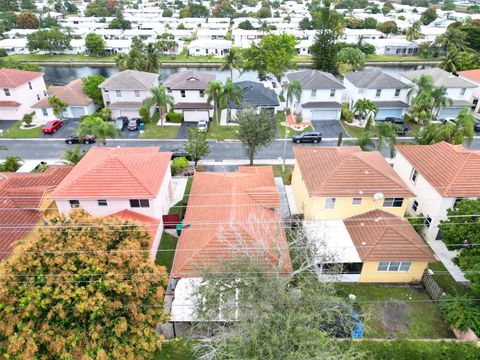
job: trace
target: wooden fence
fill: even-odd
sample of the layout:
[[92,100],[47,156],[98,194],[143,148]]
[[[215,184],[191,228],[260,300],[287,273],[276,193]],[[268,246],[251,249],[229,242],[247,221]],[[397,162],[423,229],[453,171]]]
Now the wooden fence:
[[423,274],[421,280],[421,282],[423,286],[426,290],[431,299],[435,302],[437,302],[441,300],[446,294],[443,290],[434,279],[433,273],[430,269],[426,269]]

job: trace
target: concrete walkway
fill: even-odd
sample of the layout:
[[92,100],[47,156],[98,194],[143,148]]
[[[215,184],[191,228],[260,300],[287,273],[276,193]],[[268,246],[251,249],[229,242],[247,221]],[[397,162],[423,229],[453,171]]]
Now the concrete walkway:
[[465,283],[470,282],[465,278],[464,274],[458,266],[453,263],[453,258],[457,256],[458,252],[448,250],[446,246],[443,241],[439,240],[432,240],[427,242],[428,243],[436,255],[446,268],[454,279],[458,282]]
[[285,190],[285,188],[282,177],[275,177],[274,179],[277,187],[279,191],[280,199],[280,212],[283,218],[286,218],[290,216],[290,210],[288,204],[287,196]]
[[301,213],[298,209],[296,204],[295,197],[293,190],[291,185],[286,185],[285,187],[285,191],[288,203],[289,208],[291,215],[296,215]]
[[173,195],[170,206],[172,206],[182,200],[184,195],[186,186],[187,184],[188,178],[183,178],[178,177],[180,178],[172,178]]

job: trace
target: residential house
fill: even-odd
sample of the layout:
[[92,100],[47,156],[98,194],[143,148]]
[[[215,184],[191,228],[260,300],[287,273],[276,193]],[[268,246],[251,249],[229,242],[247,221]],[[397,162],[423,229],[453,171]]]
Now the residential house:
[[174,100],[174,111],[183,114],[183,121],[188,122],[197,122],[200,120],[209,120],[213,115],[213,106],[207,101],[208,97],[205,92],[208,86],[208,83],[215,80],[215,75],[213,74],[190,70],[176,73],[169,76],[164,85]]
[[298,55],[305,56],[310,54],[310,48],[313,44],[313,41],[306,39],[300,41],[295,45],[295,49],[297,50]]
[[0,173],[0,195],[2,199],[0,206],[0,221],[2,225],[0,228],[0,260],[7,258],[11,253],[17,243],[21,240],[25,242],[37,235],[36,227],[44,216],[56,213],[56,207],[54,201],[50,198],[50,194],[55,187],[65,178],[72,169],[70,166],[49,166],[44,172],[38,173]]
[[461,71],[458,73],[461,78],[466,79],[476,85],[476,87],[472,89],[470,100],[470,107],[472,111],[477,115],[480,111],[480,106],[479,102],[480,96],[480,69],[469,70]]
[[[275,269],[280,273],[289,274],[292,270],[287,241],[280,214],[280,196],[274,180],[272,167],[245,167],[241,166],[237,172],[199,172],[194,175],[187,208],[180,237],[178,241],[171,272],[170,287],[173,292],[170,323],[176,335],[182,334],[188,324],[194,323],[197,319],[194,312],[194,290],[202,280],[203,271],[220,271],[226,262],[235,260],[242,256],[249,256],[268,271]],[[224,320],[219,313],[219,321]]]
[[[132,70],[126,70],[113,75],[99,85],[105,106],[109,108],[113,117],[125,116],[129,118],[135,117],[139,117],[139,110],[142,105],[143,101],[151,96],[150,89],[159,86],[158,75],[159,74]],[[152,115],[156,107],[152,107],[151,111]]]
[[375,52],[377,55],[390,56],[413,56],[417,55],[419,47],[417,43],[400,38],[390,38],[386,39],[380,38],[382,39],[375,39],[367,40],[364,42],[371,44],[375,47]]
[[19,54],[28,54],[30,53],[27,46],[27,39],[25,38],[18,38],[14,39],[6,38],[7,39],[0,40],[0,49],[4,49],[6,51],[8,55]]
[[20,120],[26,114],[33,112],[32,106],[46,96],[46,88],[42,73],[38,72],[2,68],[0,72],[0,120]]
[[355,72],[345,74],[344,85],[346,89],[348,101],[352,109],[357,100],[362,99],[367,99],[378,105],[378,111],[374,119],[382,120],[388,117],[403,117],[405,111],[408,107],[407,98],[409,89],[407,84],[399,80],[394,77],[379,70],[375,69]]
[[480,195],[480,152],[465,149],[462,145],[454,145],[444,142],[431,145],[397,145],[397,152],[393,167],[403,181],[407,183],[412,192],[416,193],[416,197],[409,200],[408,211],[416,215],[423,214],[425,218],[425,226],[423,230],[424,237],[428,242],[441,238],[438,226],[442,220],[447,219],[447,210],[456,206],[463,199],[469,198],[477,199]]
[[345,94],[345,88],[341,82],[329,73],[317,70],[304,70],[287,74],[287,80],[290,81],[296,80],[300,82],[302,89],[301,97],[299,103],[295,100],[291,107],[296,112],[300,113],[304,119],[311,120],[340,120],[342,104]]
[[237,104],[230,100],[229,99],[228,106],[230,110],[230,117],[235,118],[237,114],[241,109],[252,108],[258,112],[261,110],[269,111],[275,114],[279,105],[280,105],[278,99],[276,92],[272,89],[266,88],[262,83],[251,81],[243,81],[234,83],[234,86],[239,86],[242,90],[242,104]]
[[401,73],[401,77],[406,81],[411,82],[415,79],[417,79],[424,75],[433,77],[434,86],[446,88],[446,97],[452,100],[452,104],[447,104],[447,106],[441,109],[438,115],[439,119],[455,118],[463,108],[471,108],[471,103],[472,91],[478,86],[471,81],[461,77],[456,76],[446,71],[439,68],[431,68],[429,69],[415,70]]
[[211,56],[222,57],[230,51],[232,43],[230,40],[194,40],[189,43],[188,47],[189,55],[192,56]]
[[64,86],[50,86],[47,90],[47,96],[32,106],[35,111],[37,122],[46,122],[57,118],[59,117],[53,113],[53,108],[48,101],[51,96],[55,96],[66,103],[67,107],[61,116],[64,118],[78,118],[84,115],[90,115],[96,112],[97,106],[92,99],[83,92],[83,83],[82,79],[77,79]]
[[259,30],[245,30],[239,28],[232,30],[232,37],[234,46],[242,48],[246,48],[250,47],[252,43],[258,43],[261,39],[266,33]]
[[198,29],[196,33],[196,37],[197,39],[202,41],[215,40],[226,40],[226,36],[228,31],[228,28],[221,27],[223,28],[221,29],[215,29],[215,30],[207,28],[202,28]]
[[342,220],[330,220],[310,222],[306,221],[303,226],[306,236],[311,240],[315,247],[317,265],[320,280],[343,282],[386,283],[406,283],[419,282],[429,262],[437,261],[431,250],[410,224],[407,219],[393,215],[380,209],[376,209]]
[[379,39],[383,37],[384,35],[383,33],[375,29],[355,29],[345,28],[343,34],[341,38],[344,41],[348,43],[352,43],[356,44],[361,39],[366,40],[375,39]]
[[374,210],[382,210],[396,216],[403,217],[409,201],[415,195],[386,161],[378,151],[364,152],[357,146],[345,146],[343,147],[294,147],[295,159],[295,165],[292,175],[292,187],[297,208],[303,215],[305,220],[328,220],[335,219],[340,220]]

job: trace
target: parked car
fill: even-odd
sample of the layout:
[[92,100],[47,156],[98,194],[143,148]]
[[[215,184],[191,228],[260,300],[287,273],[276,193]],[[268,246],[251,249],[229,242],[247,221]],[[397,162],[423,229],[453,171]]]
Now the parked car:
[[200,132],[204,132],[208,131],[208,121],[204,120],[200,120],[199,122],[198,120],[198,128]]
[[390,122],[396,124],[404,124],[404,120],[402,118],[396,117],[385,117],[384,121],[386,122]]
[[54,133],[63,126],[63,121],[61,120],[51,120],[53,121],[48,121],[44,126],[42,130],[43,133],[46,134],[52,134]]
[[476,132],[480,132],[480,120],[476,120],[474,127],[474,129]]
[[121,116],[122,117],[117,117],[115,121],[115,128],[120,131],[123,131],[128,125],[129,121],[127,117]]
[[88,134],[82,137],[81,137],[77,135],[72,135],[67,137],[65,141],[68,144],[81,144],[79,143],[87,144],[91,144],[96,142],[95,136]]
[[322,134],[319,132],[302,132],[304,133],[297,134],[293,136],[292,140],[296,143],[309,142],[313,143],[317,143],[321,142],[322,138]]
[[190,156],[184,149],[180,148],[176,149],[175,148],[172,152],[172,156],[171,158],[172,160],[179,157],[184,157],[188,160],[191,161],[191,157]]

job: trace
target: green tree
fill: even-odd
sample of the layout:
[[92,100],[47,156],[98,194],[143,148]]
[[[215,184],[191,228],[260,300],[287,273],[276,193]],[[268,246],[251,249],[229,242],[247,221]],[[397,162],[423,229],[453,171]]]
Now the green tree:
[[63,154],[62,159],[69,165],[75,165],[79,163],[82,158],[86,155],[86,151],[81,151],[78,145],[74,145],[73,149],[66,149],[65,153]]
[[376,19],[371,17],[366,17],[363,23],[365,29],[376,29],[378,23]]
[[41,51],[46,51],[50,54],[54,52],[62,52],[68,49],[71,49],[71,44],[70,46],[71,38],[67,35],[63,34],[63,33],[56,29],[50,30],[40,30],[27,36],[27,47],[30,52]]
[[248,19],[246,20],[241,22],[238,26],[239,29],[248,30],[253,30],[254,28],[250,21]]
[[78,132],[80,136],[84,136],[88,134],[95,136],[98,142],[100,142],[104,145],[106,145],[106,138],[115,138],[117,132],[114,126],[109,122],[104,121],[101,117],[91,115],[84,118],[79,127]]
[[243,62],[241,49],[237,48],[233,47],[235,48],[231,48],[229,52],[224,56],[223,62],[221,68],[219,69],[223,71],[225,70],[229,70],[230,72],[230,78],[233,82],[233,71],[234,69],[238,71],[243,68]]
[[88,96],[98,105],[103,105],[103,99],[101,91],[99,87],[100,84],[105,81],[104,77],[100,75],[94,75],[82,78],[83,84],[83,92]]
[[7,172],[16,172],[22,165],[22,159],[19,157],[11,155],[8,155],[3,163],[0,163],[0,171]]
[[476,333],[480,331],[480,307],[474,299],[465,298],[465,296],[456,295],[458,296],[449,296],[445,297],[439,302],[439,306],[445,321],[449,326],[464,332],[468,331],[470,329]]
[[454,11],[456,7],[454,2],[451,0],[445,0],[441,8],[441,10],[446,11]]
[[105,42],[101,36],[95,33],[89,33],[85,38],[85,46],[88,51],[93,54],[97,55],[97,56],[104,52],[105,48]]
[[25,29],[38,29],[39,25],[39,20],[36,15],[30,12],[21,12],[18,17],[16,24],[18,28]]
[[18,11],[19,9],[19,5],[17,0],[4,0],[0,1],[0,12],[14,11]]
[[459,29],[454,28],[450,28],[443,34],[439,35],[436,39],[435,44],[446,53],[454,51],[464,51],[468,49],[469,43],[467,39],[467,34]]
[[356,139],[354,144],[359,147],[364,151],[373,151],[375,148],[375,144],[372,138],[372,134],[368,131],[365,131],[360,134]]
[[360,124],[364,124],[363,123],[367,118],[371,116],[375,117],[378,111],[378,106],[375,104],[370,100],[363,98],[365,99],[358,99],[355,103],[353,107],[353,111],[356,117],[360,122]]
[[20,0],[20,6],[22,10],[29,11],[35,11],[37,10],[35,4],[34,0]]
[[378,30],[382,32],[388,37],[389,34],[393,34],[398,32],[398,28],[396,22],[392,20],[393,21],[387,21],[383,23],[378,26]]
[[209,9],[201,4],[190,3],[182,9],[180,11],[180,18],[190,17],[199,18],[207,18],[209,15]]
[[263,110],[258,114],[252,109],[246,109],[237,113],[237,122],[239,123],[238,130],[238,138],[245,148],[248,157],[251,165],[253,165],[254,156],[261,148],[269,145],[274,139],[277,132],[277,126],[274,115]]
[[441,86],[439,87],[434,87],[432,90],[433,105],[432,112],[434,118],[437,119],[438,115],[442,108],[445,108],[447,105],[450,106],[454,103],[453,102],[450,98],[447,97],[447,91],[445,87]]
[[244,50],[243,57],[243,69],[257,71],[260,79],[266,79],[268,74],[273,75],[279,83],[282,77],[288,70],[296,67],[293,60],[297,53],[295,47],[296,41],[293,35],[282,34],[278,35],[272,34],[268,34],[262,38],[258,44],[252,44],[250,48]]
[[437,134],[436,142],[445,141],[455,145],[459,145],[464,144],[465,139],[470,146],[473,141],[475,133],[474,128],[476,121],[475,117],[471,113],[471,112],[468,108],[464,108],[458,115],[454,122],[449,122],[443,125]]
[[424,24],[422,25],[427,25],[434,21],[434,20],[438,18],[437,13],[434,7],[428,7],[421,15],[420,21]]
[[184,144],[185,148],[185,152],[189,155],[190,159],[194,161],[196,167],[199,160],[203,157],[207,156],[210,152],[208,143],[206,135],[206,132],[200,132],[197,126],[189,129],[188,138],[187,142]]
[[305,17],[300,21],[299,26],[300,30],[311,30],[312,28],[312,24],[308,17]]
[[159,49],[157,45],[152,43],[148,43],[145,49],[145,61],[146,65],[144,70],[148,72],[157,73],[159,70],[161,66]]
[[11,11],[7,11],[3,12],[0,11],[0,32],[2,33],[7,32],[16,27],[17,17],[15,13]]
[[292,112],[293,112],[291,108],[293,102],[300,102],[300,100],[302,92],[302,87],[301,83],[297,80],[291,80],[293,81],[289,81],[287,86],[285,90],[286,90],[285,96],[286,104],[286,109],[289,109],[291,113]]
[[377,145],[377,150],[381,150],[386,143],[389,149],[390,158],[394,158],[396,150],[395,151],[395,146],[397,143],[397,134],[398,128],[394,123],[388,122],[383,122],[376,125],[378,138]]
[[272,13],[269,7],[267,6],[262,6],[258,11],[257,16],[262,19],[272,17]]
[[339,51],[337,55],[337,71],[342,75],[353,71],[357,71],[363,68],[365,64],[365,55],[360,49],[352,47],[346,47]]
[[173,34],[169,33],[164,33],[159,36],[157,36],[158,41],[157,42],[157,46],[161,54],[163,54],[168,53],[173,54],[178,46],[177,42],[176,42]]
[[415,21],[412,25],[411,27],[407,28],[406,33],[406,39],[410,41],[416,40],[421,38],[421,22],[419,21]]
[[213,102],[215,115],[215,120],[217,125],[219,125],[219,118],[221,110],[221,102],[223,98],[223,83],[220,81],[213,81],[209,82],[206,90],[205,91],[208,97],[207,101],[209,103]]
[[45,17],[41,17],[40,20],[39,27],[44,29],[60,27],[59,26],[57,19],[49,15]]
[[174,100],[172,96],[168,94],[167,88],[163,85],[158,85],[160,86],[150,89],[151,97],[145,99],[144,104],[149,108],[155,105],[159,112],[159,116],[162,127],[164,124],[165,116],[168,111],[169,106],[171,109],[174,105]]
[[56,96],[52,95],[53,96],[48,97],[48,104],[53,108],[53,112],[57,117],[61,119],[63,115],[63,113],[66,109],[68,105],[67,103]]
[[171,17],[173,16],[173,12],[172,10],[167,8],[168,9],[164,9],[162,13],[162,17]]
[[[163,310],[164,294],[168,279],[165,268],[157,265],[148,256],[150,235],[135,223],[113,218],[92,217],[83,211],[75,211],[67,216],[52,217],[47,220],[50,226],[45,228],[36,236],[17,249],[21,253],[3,262],[0,267],[2,274],[9,274],[15,279],[21,279],[26,274],[31,274],[21,286],[14,281],[2,281],[0,285],[0,305],[2,312],[0,319],[0,334],[2,341],[3,355],[9,358],[28,359],[150,359],[161,343],[155,329],[158,323],[167,321],[168,317]],[[93,248],[96,254],[86,256]]]

